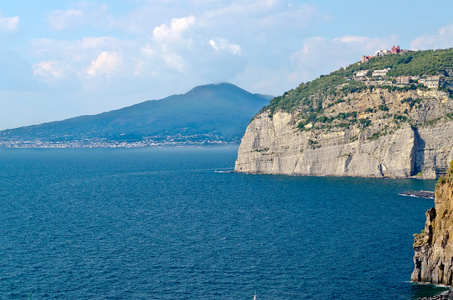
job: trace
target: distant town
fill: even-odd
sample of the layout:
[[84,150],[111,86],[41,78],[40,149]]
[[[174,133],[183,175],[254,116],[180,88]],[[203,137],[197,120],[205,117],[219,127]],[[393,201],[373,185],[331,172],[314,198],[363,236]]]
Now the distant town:
[[89,138],[81,140],[59,141],[53,141],[45,139],[21,140],[12,140],[0,141],[0,147],[11,148],[133,148],[154,147],[177,146],[205,146],[228,145],[239,144],[240,139],[231,139],[226,141],[223,137],[218,136],[214,134],[197,134],[188,136],[179,134],[175,135],[146,137],[142,140],[134,142],[130,141],[114,141],[103,138]]

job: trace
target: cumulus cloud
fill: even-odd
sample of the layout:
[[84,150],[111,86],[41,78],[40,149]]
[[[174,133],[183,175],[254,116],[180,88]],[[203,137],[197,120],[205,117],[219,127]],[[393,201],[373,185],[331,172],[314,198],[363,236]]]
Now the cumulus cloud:
[[68,67],[64,64],[58,61],[43,61],[32,66],[33,71],[33,75],[39,77],[43,78],[45,80],[51,80],[60,79],[64,77],[65,77],[66,73]]
[[196,20],[194,16],[188,16],[190,17],[176,18],[171,19],[170,26],[165,24],[155,27],[153,31],[153,35],[154,39],[158,42],[165,42],[178,40],[182,40],[182,34],[192,26],[194,25]]
[[[33,74],[40,82],[54,85],[72,80],[78,81],[84,89],[100,91],[108,80],[110,86],[116,82],[115,88],[126,90],[140,83],[147,91],[152,84],[161,90],[171,81],[185,82],[188,89],[197,84],[238,79],[251,85],[268,87],[278,85],[269,83],[277,80],[286,88],[307,77],[306,73],[312,71],[319,73],[317,69],[303,65],[306,57],[313,56],[313,46],[306,41],[306,55],[298,46],[304,36],[310,35],[312,29],[327,17],[320,13],[316,6],[301,4],[295,0],[253,0],[241,1],[221,0],[211,1],[189,0],[176,7],[167,1],[146,1],[139,4],[140,10],[126,12],[119,20],[108,14],[108,7],[84,1],[66,10],[56,10],[49,14],[47,20],[49,27],[54,30],[67,30],[83,26],[100,27],[134,34],[120,37],[106,36],[87,36],[78,40],[48,39],[36,39],[31,42],[30,51],[39,63],[33,64]],[[353,44],[362,37],[344,36],[341,42]],[[321,54],[324,49],[317,49]],[[244,76],[252,78],[247,81]]]
[[18,27],[19,23],[19,17],[17,16],[13,17],[0,17],[0,31],[7,32],[11,32],[15,31]]
[[[256,0],[240,1],[220,0],[212,1],[188,0],[176,8],[167,1],[151,1],[141,2],[140,9],[128,13],[120,19],[113,18],[108,12],[108,7],[88,2],[80,2],[72,8],[65,10],[57,10],[47,16],[48,25],[55,30],[63,30],[87,25],[91,26],[104,25],[117,30],[131,31],[141,39],[136,39],[132,36],[130,40],[105,36],[97,36],[86,37],[76,41],[43,39],[33,40],[31,48],[35,56],[40,58],[41,63],[34,66],[34,76],[57,80],[59,78],[56,61],[63,63],[68,67],[60,70],[78,75],[82,81],[90,77],[101,77],[98,75],[121,76],[135,80],[139,77],[153,76],[153,80],[167,76],[174,76],[176,70],[181,75],[190,75],[193,80],[211,81],[231,79],[246,68],[254,65],[258,69],[263,60],[272,63],[274,67],[279,65],[296,51],[295,46],[304,34],[304,30],[311,28],[325,18],[315,6],[300,4],[295,0]],[[175,14],[184,16],[175,18]],[[132,22],[134,26],[128,26]]]
[[218,52],[223,51],[227,51],[235,55],[240,55],[241,53],[241,48],[239,45],[235,44],[229,44],[228,39],[222,38],[217,38],[209,40],[209,43],[213,49],[217,51]]
[[56,93],[72,91],[71,92],[77,91],[81,87],[81,83],[77,75],[66,62],[54,60],[50,60],[48,61],[43,61],[35,64],[31,66],[35,82],[39,84],[39,89],[48,91],[51,90]]
[[111,52],[103,51],[97,58],[92,61],[86,72],[89,76],[108,75],[115,73],[122,64],[122,58],[120,54],[115,52]]
[[442,27],[436,35],[424,35],[417,38],[412,41],[410,45],[412,49],[421,50],[445,48],[449,48],[453,46],[453,23],[444,27]]
[[144,47],[141,48],[141,53],[145,55],[145,58],[150,58],[158,55],[166,64],[166,66],[173,70],[176,70],[181,73],[183,72],[187,64],[188,59],[184,58],[184,56],[190,55],[192,43],[192,39],[190,35],[186,37],[186,33],[196,22],[196,17],[192,16],[171,19],[170,24],[163,24],[154,28],[153,33],[153,39],[154,47],[148,44]]

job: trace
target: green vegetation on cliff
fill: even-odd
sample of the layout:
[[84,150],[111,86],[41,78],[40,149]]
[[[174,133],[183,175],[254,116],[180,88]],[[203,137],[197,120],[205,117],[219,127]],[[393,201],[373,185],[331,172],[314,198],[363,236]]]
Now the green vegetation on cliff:
[[[373,71],[378,70],[389,69],[385,80],[391,81],[392,84],[380,83],[380,86],[391,91],[396,91],[422,88],[426,87],[413,81],[409,84],[402,86],[397,86],[393,85],[397,76],[416,76],[423,77],[440,74],[450,77],[453,66],[453,48],[449,49],[439,50],[415,51],[381,57],[376,57],[364,63],[357,62],[347,67],[335,71],[328,75],[323,75],[316,79],[310,82],[302,83],[296,88],[286,92],[281,96],[274,98],[269,105],[263,108],[261,112],[269,110],[271,115],[277,110],[282,110],[291,112],[297,109],[306,113],[314,112],[319,113],[322,109],[322,101],[342,94],[347,94],[361,91],[367,89],[371,90],[375,87],[372,82],[367,84],[362,81],[354,80],[354,76],[359,71],[368,70],[367,76],[370,77]],[[441,88],[450,93],[451,89],[449,85],[445,85]]]
[[453,119],[453,104],[445,98],[453,98],[453,48],[444,50],[407,52],[399,54],[391,54],[381,57],[376,57],[366,62],[358,62],[306,83],[302,83],[296,88],[286,92],[282,95],[271,100],[270,104],[262,109],[261,113],[266,112],[271,119],[277,111],[288,112],[292,114],[294,127],[301,131],[310,131],[316,133],[333,131],[340,132],[349,131],[344,136],[351,142],[359,138],[371,140],[375,140],[392,133],[402,127],[407,123],[413,128],[432,126],[444,119],[448,121]]
[[448,49],[419,51],[408,52],[395,55],[387,55],[383,57],[375,57],[365,63],[357,63],[352,65],[345,69],[342,69],[333,73],[337,73],[342,74],[347,77],[354,75],[356,71],[363,70],[370,70],[372,71],[381,69],[390,68],[390,70],[387,74],[387,76],[394,77],[408,75],[412,76],[435,75],[440,72],[444,72],[446,68],[453,68],[453,48]]

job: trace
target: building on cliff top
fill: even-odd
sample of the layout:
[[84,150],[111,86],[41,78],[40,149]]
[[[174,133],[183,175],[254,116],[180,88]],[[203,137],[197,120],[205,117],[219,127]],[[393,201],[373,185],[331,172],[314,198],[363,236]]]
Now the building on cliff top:
[[399,45],[397,46],[394,45],[391,50],[391,54],[397,54],[401,53],[401,50]]
[[361,62],[363,63],[368,61],[375,56],[371,55],[368,55],[370,56],[362,56],[361,58]]
[[374,56],[377,57],[381,57],[386,55],[391,54],[391,51],[387,50],[379,50],[375,52]]
[[369,70],[361,70],[355,73],[357,74],[354,76],[359,77],[363,77],[367,75],[368,71]]
[[437,88],[439,87],[439,83],[440,79],[439,76],[434,76],[424,79],[420,79],[419,82],[420,83],[429,88]]
[[409,76],[400,76],[396,78],[397,85],[398,84],[409,84],[411,77]]
[[386,55],[393,54],[399,54],[409,52],[411,52],[411,50],[409,50],[401,49],[399,45],[398,46],[392,45],[394,46],[390,49],[392,50],[380,50],[376,51],[374,55],[366,55],[361,57],[361,62],[363,63],[368,61],[372,58],[377,57],[382,57]]
[[387,69],[377,70],[373,71],[372,74],[373,77],[384,77],[388,74],[386,73],[391,69],[389,68],[385,68]]

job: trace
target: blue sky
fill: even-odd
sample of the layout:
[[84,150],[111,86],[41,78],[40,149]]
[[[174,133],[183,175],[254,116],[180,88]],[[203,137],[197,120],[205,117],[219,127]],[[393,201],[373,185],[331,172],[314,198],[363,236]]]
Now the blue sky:
[[184,93],[198,85],[228,81],[251,92],[276,95],[338,68],[358,61],[361,55],[371,54],[380,49],[390,49],[394,44],[406,49],[436,49],[453,47],[453,1],[404,1],[361,1],[341,0],[309,1],[287,0],[136,0],[83,1],[51,0],[31,1],[17,0],[0,3],[0,129],[36,124],[81,115],[98,113],[127,106],[147,100],[160,99],[170,95]]

